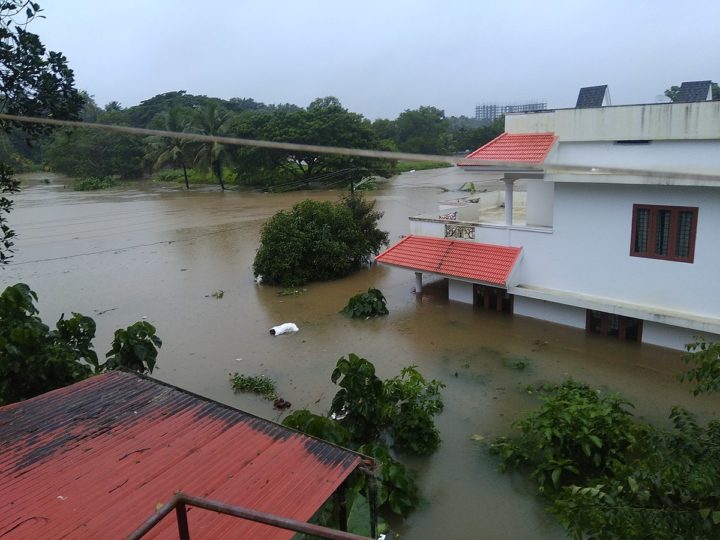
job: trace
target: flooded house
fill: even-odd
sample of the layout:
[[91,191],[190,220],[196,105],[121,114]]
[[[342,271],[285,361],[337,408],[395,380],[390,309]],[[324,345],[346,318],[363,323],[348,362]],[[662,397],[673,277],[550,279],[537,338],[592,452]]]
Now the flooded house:
[[574,108],[507,114],[504,133],[458,162],[471,182],[473,172],[502,174],[505,192],[475,193],[460,200],[445,202],[436,213],[410,217],[410,234],[377,257],[378,262],[415,271],[417,292],[421,292],[423,274],[448,278],[448,298],[485,308],[541,319],[623,339],[680,349],[700,336],[707,340],[720,340],[720,254],[716,240],[720,224],[720,101],[712,101],[711,81],[684,82],[674,102],[612,106],[607,85],[582,88]]

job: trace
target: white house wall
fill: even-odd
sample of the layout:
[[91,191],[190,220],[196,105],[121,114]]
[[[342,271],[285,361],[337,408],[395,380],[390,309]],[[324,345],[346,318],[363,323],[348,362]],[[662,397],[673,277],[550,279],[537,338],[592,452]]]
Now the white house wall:
[[448,282],[448,297],[450,300],[473,304],[473,284],[457,280],[449,279]]
[[527,200],[526,209],[526,221],[528,226],[542,226],[551,227],[553,223],[554,183],[537,179],[527,180],[527,191],[526,196]]
[[[704,140],[694,141],[686,140],[684,141],[653,141],[647,144],[619,144],[605,141],[587,142],[561,142],[553,155],[552,161],[557,163],[595,167],[612,167],[672,171],[685,173],[716,174],[720,167],[720,140]],[[563,178],[576,182],[594,182],[598,179],[593,175],[563,175]],[[651,181],[640,177],[627,177],[624,183],[646,183]],[[720,186],[720,181],[706,181],[711,185]],[[669,183],[665,178],[661,183]],[[658,179],[651,182],[656,184]]]
[[720,335],[699,332],[673,326],[646,321],[643,325],[643,342],[665,347],[676,349],[684,349],[686,344],[695,342],[698,335],[702,336],[706,341],[715,342],[720,342]]
[[[521,240],[520,235],[511,230],[511,244],[524,247],[524,258],[517,281],[533,286],[569,291],[684,312],[719,318],[720,278],[720,252],[717,248],[717,236],[720,229],[720,193],[716,188],[616,185],[556,184],[553,235],[536,234],[534,239],[526,233]],[[694,264],[630,256],[633,203],[699,207]]]
[[720,139],[720,100],[688,103],[665,103],[638,105],[572,109],[560,109],[541,113],[519,114],[507,114],[505,120],[505,131],[509,133],[524,133],[553,132],[558,136],[560,141],[596,141],[686,139]]
[[518,296],[515,296],[513,310],[514,314],[545,320],[572,327],[585,329],[586,324],[586,310],[581,308],[566,305],[562,304]]

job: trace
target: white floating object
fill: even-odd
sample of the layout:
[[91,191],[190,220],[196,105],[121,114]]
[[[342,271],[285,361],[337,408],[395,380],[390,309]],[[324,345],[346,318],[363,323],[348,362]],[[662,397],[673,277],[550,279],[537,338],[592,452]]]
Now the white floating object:
[[259,276],[255,277],[255,281],[257,284],[261,284],[263,280],[263,276],[261,275],[257,275]]
[[280,335],[288,333],[294,333],[300,331],[296,324],[292,323],[284,323],[277,326],[271,328],[269,332],[272,335]]

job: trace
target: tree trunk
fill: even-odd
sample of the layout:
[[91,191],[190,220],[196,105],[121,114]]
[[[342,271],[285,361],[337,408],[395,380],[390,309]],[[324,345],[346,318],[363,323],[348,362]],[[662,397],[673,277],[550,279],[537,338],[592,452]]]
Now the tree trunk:
[[185,182],[186,190],[189,190],[189,185],[186,167],[186,166],[183,160],[181,163],[183,170],[184,178]]
[[223,179],[223,173],[222,162],[219,160],[217,160],[214,165],[215,173],[218,179],[221,186],[221,190],[225,192],[225,185]]

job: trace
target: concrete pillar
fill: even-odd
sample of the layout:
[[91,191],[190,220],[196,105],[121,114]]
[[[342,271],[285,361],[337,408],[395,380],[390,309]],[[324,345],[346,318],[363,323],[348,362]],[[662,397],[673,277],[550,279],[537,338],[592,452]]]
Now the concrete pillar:
[[422,293],[422,273],[420,272],[415,272],[416,286],[416,293],[418,294]]
[[504,179],[505,185],[505,223],[508,227],[512,225],[513,213],[513,194],[514,180],[510,179]]

